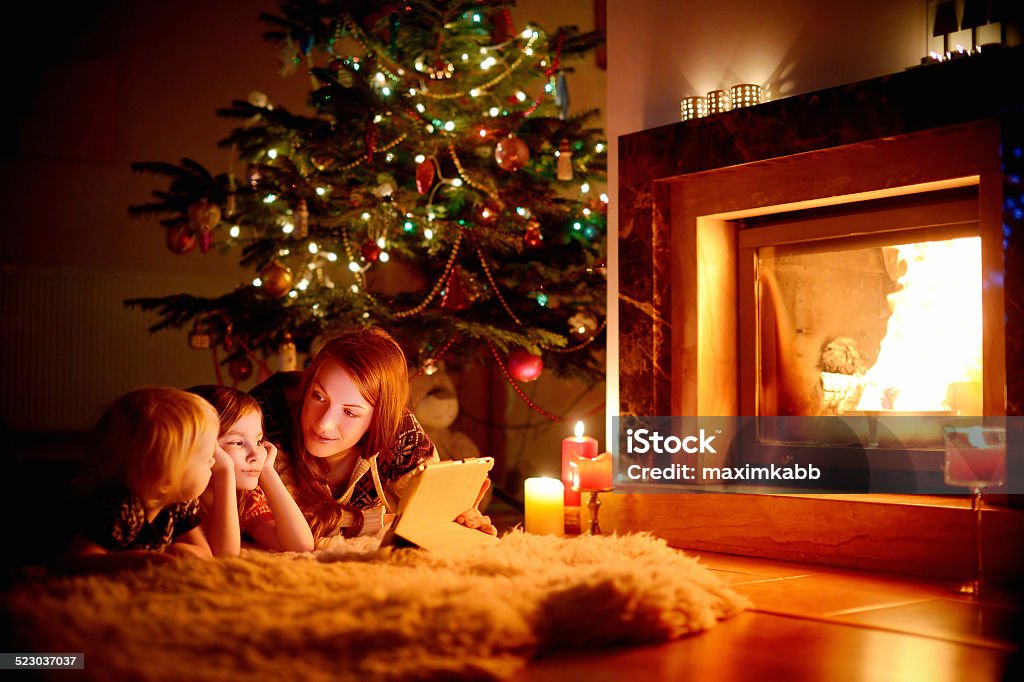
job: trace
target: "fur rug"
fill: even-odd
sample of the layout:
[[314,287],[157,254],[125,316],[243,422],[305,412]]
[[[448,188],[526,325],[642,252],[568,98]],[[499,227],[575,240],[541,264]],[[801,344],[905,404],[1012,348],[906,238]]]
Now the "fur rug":
[[206,680],[212,681],[245,679],[334,680],[500,679],[513,673],[533,657],[556,650],[596,648],[663,641],[704,630],[750,605],[694,559],[648,535],[579,537],[571,539],[529,535],[516,531],[507,535],[494,547],[447,557],[409,549],[365,553],[366,548],[346,541],[309,555],[244,551],[239,559],[187,560],[114,576],[40,578],[10,591],[5,602],[24,652],[84,652],[89,679]]

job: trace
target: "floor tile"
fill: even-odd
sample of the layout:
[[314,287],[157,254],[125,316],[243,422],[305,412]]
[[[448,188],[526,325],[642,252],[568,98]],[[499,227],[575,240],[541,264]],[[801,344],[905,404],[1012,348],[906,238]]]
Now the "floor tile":
[[917,603],[880,608],[833,616],[834,621],[851,623],[944,639],[961,643],[1009,647],[1014,645],[1016,613],[1013,609],[1001,606],[978,604],[958,600],[936,599]]

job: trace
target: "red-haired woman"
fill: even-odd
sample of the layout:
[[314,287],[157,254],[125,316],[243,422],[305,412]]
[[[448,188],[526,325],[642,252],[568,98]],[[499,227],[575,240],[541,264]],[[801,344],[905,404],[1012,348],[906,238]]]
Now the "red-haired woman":
[[[383,526],[384,513],[396,507],[404,489],[405,475],[423,463],[438,460],[434,446],[406,406],[408,395],[408,374],[406,358],[397,342],[382,329],[372,327],[347,332],[327,342],[304,371],[278,373],[251,391],[262,407],[266,436],[283,447],[276,465],[304,514],[317,540],[341,532],[347,537],[376,532]],[[489,519],[473,507],[456,520],[469,527],[497,534]]]

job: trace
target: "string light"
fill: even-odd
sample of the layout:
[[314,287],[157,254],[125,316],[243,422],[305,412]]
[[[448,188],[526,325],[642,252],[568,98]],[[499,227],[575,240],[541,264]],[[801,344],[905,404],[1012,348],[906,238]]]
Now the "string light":
[[278,154],[277,150],[272,148],[267,151],[267,156],[271,159],[273,160],[277,158]]
[[336,253],[332,252],[326,252],[326,257],[329,262],[335,262],[338,260],[338,256]]
[[600,199],[603,203],[607,204],[609,201],[608,195],[604,193],[600,194]]
[[262,286],[262,282],[261,278],[257,277],[252,280],[252,285],[255,287],[260,287]]
[[273,194],[269,194],[264,197],[263,202],[266,204],[270,204],[277,200],[277,196]]
[[294,225],[291,223],[285,223],[282,227],[282,232],[287,235],[292,233],[294,230]]
[[230,228],[229,233],[232,238],[237,238],[240,234],[240,227],[237,225],[235,225]]
[[316,254],[318,251],[318,245],[314,242],[310,242],[308,246],[308,251],[312,254]]

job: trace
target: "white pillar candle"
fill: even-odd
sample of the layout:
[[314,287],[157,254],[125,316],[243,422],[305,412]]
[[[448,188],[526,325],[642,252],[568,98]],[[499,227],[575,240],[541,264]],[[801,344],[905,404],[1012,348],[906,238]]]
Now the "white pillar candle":
[[526,532],[537,534],[549,534],[561,536],[564,531],[564,487],[561,481],[552,477],[527,478],[524,485],[525,499],[525,528]]

